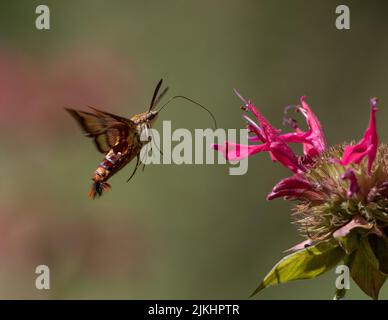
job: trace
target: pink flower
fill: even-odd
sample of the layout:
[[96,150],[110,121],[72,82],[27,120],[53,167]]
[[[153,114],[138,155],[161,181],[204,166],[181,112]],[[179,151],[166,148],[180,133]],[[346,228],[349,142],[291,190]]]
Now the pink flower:
[[305,100],[305,96],[302,96],[300,100],[301,100],[301,106],[297,106],[296,110],[302,113],[305,118],[309,128],[308,132],[304,132],[300,129],[295,120],[291,119],[295,132],[293,133],[288,133],[281,136],[282,140],[286,142],[301,143],[303,146],[304,154],[305,156],[314,157],[318,155],[323,152],[326,148],[326,140],[320,123],[317,117],[311,110],[309,106]]
[[360,191],[360,187],[355,173],[354,170],[349,168],[345,172],[341,177],[341,178],[345,180],[349,180],[349,190],[348,188],[347,196],[350,198],[355,194]]
[[[301,105],[293,107],[305,117],[308,127],[308,131],[301,130],[296,121],[290,117],[285,119],[295,131],[282,134],[280,130],[273,127],[251,102],[242,97],[235,89],[236,95],[245,103],[243,110],[252,114],[255,120],[246,115],[242,115],[247,123],[247,128],[250,134],[249,141],[254,144],[248,145],[238,144],[228,141],[221,145],[213,145],[214,149],[224,154],[227,160],[241,160],[257,153],[267,151],[274,162],[279,162],[295,174],[280,181],[266,198],[270,200],[280,197],[290,200],[298,200],[321,201],[327,196],[324,185],[317,189],[303,175],[314,166],[315,158],[327,150],[326,140],[320,122],[307,103],[305,96],[300,97]],[[341,153],[335,153],[332,162],[346,166],[350,164],[359,164],[366,156],[368,160],[368,170],[370,174],[378,148],[378,138],[376,130],[376,123],[377,99],[373,97],[370,101],[371,108],[369,125],[362,139],[357,145],[347,145]],[[350,198],[359,192],[360,187],[354,170],[349,169],[340,173],[341,178],[348,181],[347,197]],[[290,147],[288,143],[297,143],[303,145],[303,156],[297,156]],[[342,156],[341,161],[335,158]]]
[[296,174],[295,175],[281,180],[278,184],[276,184],[271,193],[267,196],[267,200],[271,200],[280,197],[295,198],[295,197],[299,198],[305,191],[311,189],[310,183],[300,175]]
[[345,166],[353,163],[358,165],[367,155],[368,159],[368,170],[370,173],[375,159],[378,147],[378,137],[376,127],[376,117],[375,115],[377,110],[377,98],[372,98],[370,101],[371,110],[370,108],[370,120],[369,125],[365,132],[363,137],[358,144],[354,145],[349,145],[345,147],[343,155],[341,160],[335,160],[339,163]]
[[313,185],[300,174],[296,174],[292,176],[283,179],[275,185],[271,192],[267,197],[267,200],[272,200],[276,198],[282,197],[288,200],[296,200],[294,199],[303,200],[309,200],[313,201],[322,200],[320,193],[314,191]]
[[264,145],[247,145],[237,144],[227,141],[226,141],[224,146],[216,144],[212,146],[215,150],[219,151],[224,154],[225,158],[230,161],[238,161],[248,157],[262,151],[268,151],[267,149],[267,145],[263,144]]
[[[255,145],[248,145],[236,144],[228,141],[222,146],[216,144],[212,146],[214,149],[223,153],[227,160],[241,160],[247,157],[263,151],[268,151],[272,160],[280,163],[295,173],[299,173],[305,170],[303,165],[286,142],[297,142],[309,144],[308,148],[314,148],[312,133],[313,131],[305,133],[301,131],[288,136],[280,135],[280,131],[272,126],[268,121],[256,108],[252,103],[244,98],[235,90],[236,95],[246,104],[242,109],[253,114],[257,122],[256,122],[246,115],[242,116],[247,122],[247,128],[251,134],[249,140],[253,142],[261,142],[261,144]],[[316,125],[311,117],[312,113],[306,103],[307,109],[303,109],[306,113],[306,117],[315,127]]]
[[[292,108],[304,115],[308,127],[308,131],[301,130],[296,121],[291,118],[285,118],[295,131],[282,134],[280,130],[273,127],[251,102],[242,97],[236,90],[236,95],[246,104],[242,109],[252,114],[255,120],[246,115],[242,115],[247,123],[247,128],[250,134],[249,141],[258,144],[246,145],[238,144],[226,141],[223,145],[213,145],[214,149],[224,154],[227,160],[240,160],[260,152],[267,151],[274,162],[279,162],[295,174],[280,181],[266,198],[270,200],[281,197],[291,200],[323,201],[327,195],[326,186],[315,186],[306,178],[305,174],[314,167],[315,158],[327,150],[326,140],[320,122],[307,103],[305,96],[300,97],[301,105]],[[370,174],[378,148],[378,138],[376,130],[376,123],[377,99],[373,97],[370,101],[371,108],[369,125],[362,139],[357,145],[347,145],[341,153],[332,152],[334,156],[332,162],[345,166],[352,164],[359,164],[366,156],[368,160],[368,170]],[[359,192],[360,188],[355,171],[350,168],[340,173],[341,178],[348,181],[347,197],[350,198]],[[295,155],[288,143],[298,143],[302,145],[304,157]],[[342,156],[341,161],[335,158]]]
[[[301,106],[292,107],[302,113],[306,120],[308,127],[307,131],[301,130],[296,121],[290,117],[285,119],[293,128],[294,132],[282,134],[278,130],[271,126],[252,104],[237,93],[245,103],[244,110],[249,111],[256,117],[255,121],[244,115],[251,136],[249,140],[260,144],[244,146],[228,142],[223,146],[213,146],[228,158],[238,160],[262,151],[268,151],[272,159],[281,163],[295,173],[277,183],[266,198],[270,200],[281,197],[287,200],[297,201],[292,212],[293,222],[298,226],[298,230],[305,240],[288,250],[294,252],[285,257],[274,266],[254,292],[253,295],[269,286],[294,280],[314,278],[342,261],[350,268],[352,278],[363,291],[376,300],[388,273],[388,262],[387,258],[388,246],[388,232],[386,211],[388,196],[388,145],[379,144],[376,128],[377,98],[371,99],[370,121],[362,139],[356,145],[345,145],[341,144],[327,148],[321,124],[306,102],[305,97],[301,97]],[[288,143],[300,143],[303,148],[303,156],[296,156],[289,147]],[[335,299],[343,298],[344,293],[340,289],[336,294]],[[298,272],[295,272],[295,260],[298,264]]]

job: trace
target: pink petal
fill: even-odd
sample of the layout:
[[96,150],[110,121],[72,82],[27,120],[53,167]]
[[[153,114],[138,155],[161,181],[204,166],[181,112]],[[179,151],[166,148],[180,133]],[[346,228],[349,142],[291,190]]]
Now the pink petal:
[[233,89],[234,92],[240,99],[241,100],[245,103],[243,104],[248,104],[248,101],[235,89]]
[[350,145],[346,146],[341,160],[337,161],[343,165],[348,165],[352,163],[359,164],[364,158],[366,155],[368,158],[368,171],[370,172],[372,168],[374,160],[375,160],[378,146],[378,138],[376,124],[376,117],[375,115],[377,111],[377,98],[372,98],[370,101],[371,108],[370,113],[370,119],[368,127],[365,132],[363,137],[358,144],[354,145]]
[[250,101],[245,99],[235,88],[234,90],[235,94],[244,102],[246,108],[257,118],[259,126],[262,128],[263,134],[266,139],[270,139],[270,137],[278,135],[280,131],[272,126],[268,121],[256,108]]
[[299,173],[304,171],[302,167],[300,165],[298,159],[295,155],[291,148],[285,143],[281,141],[273,141],[275,142],[271,142],[269,147],[271,159],[275,162],[279,162],[283,165],[288,168],[295,173]]
[[227,160],[232,161],[239,161],[259,152],[268,150],[268,146],[267,144],[257,145],[247,145],[237,144],[230,142],[226,141],[224,145],[215,144],[211,146],[213,149],[223,153],[223,154]]
[[366,143],[359,143],[359,144],[352,146],[346,146],[343,155],[342,160],[339,162],[343,165],[347,165],[353,163],[358,164],[362,161],[365,156],[367,156],[372,149],[372,145],[367,146]]
[[354,170],[349,168],[346,171],[341,177],[343,179],[349,180],[349,188],[347,194],[349,198],[353,196],[355,194],[360,190],[360,186],[359,186],[357,178],[355,174]]
[[308,139],[312,142],[313,148],[306,146],[307,150],[306,151],[308,154],[310,149],[319,154],[326,150],[326,140],[324,135],[323,130],[319,121],[315,114],[312,112],[309,106],[305,101],[306,97],[302,95],[301,100],[302,107],[301,112],[306,118],[309,128],[308,135]]
[[247,127],[248,131],[253,133],[257,136],[257,140],[264,142],[266,142],[266,139],[263,134],[264,134],[262,130],[259,125],[255,123],[252,119],[245,115],[243,115],[243,117],[247,122],[248,123]]
[[315,150],[313,145],[308,136],[308,132],[307,134],[299,129],[296,132],[288,133],[283,134],[278,137],[283,141],[287,143],[299,143],[303,145],[303,147],[304,155],[308,156],[313,157],[319,154],[318,151]]
[[261,126],[264,133],[264,135],[267,139],[271,139],[278,136],[280,132],[280,130],[273,127],[263,115],[257,110],[253,104],[249,103],[248,105],[248,109],[255,115],[258,121]]
[[314,157],[318,155],[323,152],[326,148],[326,142],[325,138],[320,122],[316,116],[305,101],[305,96],[301,96],[301,106],[299,110],[304,116],[309,127],[309,131],[305,132],[300,129],[294,121],[293,126],[296,132],[281,135],[280,137],[284,142],[301,143],[303,146],[303,150],[305,155],[310,157]]
[[262,141],[262,139],[256,135],[252,135],[254,136],[248,136],[248,140],[254,142]]
[[[266,119],[255,107],[250,101],[245,99],[237,90],[234,90],[236,95],[245,103],[244,110],[249,111],[256,117],[257,123],[247,116],[243,116],[248,123],[248,130],[256,135],[256,137],[252,136],[248,137],[250,141],[261,141],[264,143],[259,146],[245,146],[243,151],[239,150],[240,154],[244,157],[248,156],[261,151],[269,151],[271,159],[276,162],[279,162],[291,170],[296,173],[303,171],[303,170],[297,158],[291,148],[283,141],[279,137],[280,130],[273,127]],[[223,152],[230,159],[237,157],[229,154],[228,150],[217,147],[219,151]],[[232,153],[236,154],[236,152],[232,149]]]
[[368,221],[361,216],[355,216],[350,222],[336,230],[333,234],[334,239],[335,238],[339,238],[347,236],[354,228],[372,229],[373,225],[373,224],[366,222]]
[[279,183],[275,185],[271,192],[267,197],[267,200],[272,200],[279,197],[284,197],[297,198],[303,194],[306,190],[310,190],[312,187],[310,183],[300,175],[296,174],[296,175],[282,179]]

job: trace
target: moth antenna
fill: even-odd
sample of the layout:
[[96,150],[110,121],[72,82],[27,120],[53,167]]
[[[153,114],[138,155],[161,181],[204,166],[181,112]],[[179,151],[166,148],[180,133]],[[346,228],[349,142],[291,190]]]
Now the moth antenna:
[[164,79],[160,79],[158,83],[155,88],[148,111],[151,111],[155,104],[155,101],[157,97],[157,95],[161,87],[163,80]]
[[[156,107],[159,103],[163,97],[168,92],[169,88],[170,87],[167,87],[164,89],[163,90],[155,100],[153,106],[154,107]],[[151,111],[150,109],[149,111]]]
[[161,107],[156,111],[159,112],[163,110],[169,103],[178,98],[186,100],[198,106],[206,111],[211,117],[214,123],[214,126],[216,130],[217,128],[217,123],[216,119],[211,111],[207,108],[201,104],[187,97],[179,95],[171,97],[171,98]]

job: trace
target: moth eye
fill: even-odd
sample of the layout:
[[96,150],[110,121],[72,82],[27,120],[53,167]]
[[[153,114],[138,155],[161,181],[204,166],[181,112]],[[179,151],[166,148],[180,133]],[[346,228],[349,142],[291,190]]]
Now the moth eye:
[[154,116],[154,114],[150,112],[147,114],[147,119],[152,119]]

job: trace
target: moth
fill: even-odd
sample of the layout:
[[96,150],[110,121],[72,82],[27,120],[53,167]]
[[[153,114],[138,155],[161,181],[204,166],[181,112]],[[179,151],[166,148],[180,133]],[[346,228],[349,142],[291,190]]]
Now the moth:
[[161,79],[156,86],[152,99],[147,111],[137,114],[130,118],[126,118],[103,111],[93,107],[89,107],[91,112],[82,111],[73,109],[65,108],[78,123],[88,137],[92,138],[99,152],[103,153],[105,156],[101,163],[99,164],[92,177],[93,182],[89,192],[89,197],[94,199],[102,195],[103,192],[111,188],[110,184],[107,181],[136,157],[136,163],[134,171],[128,181],[132,178],[140,163],[140,152],[143,146],[150,142],[150,139],[143,141],[140,138],[143,131],[151,128],[152,124],[156,119],[158,111],[154,109],[169,88],[167,87],[158,95],[160,89],[162,85],[163,79]]
[[[101,196],[103,192],[111,188],[110,184],[107,181],[136,157],[136,163],[135,168],[127,182],[133,177],[140,164],[140,152],[143,147],[152,141],[148,131],[157,118],[159,112],[172,100],[178,98],[183,98],[199,106],[207,111],[213,119],[216,127],[215,118],[209,110],[200,104],[184,96],[175,96],[171,98],[157,111],[155,108],[161,100],[168,90],[168,86],[159,94],[164,79],[161,79],[156,86],[149,106],[147,111],[137,114],[130,118],[126,118],[91,107],[89,112],[65,108],[81,127],[87,137],[92,138],[99,152],[104,153],[104,158],[97,168],[94,172],[92,178],[93,183],[88,194],[90,198],[94,199]],[[147,135],[148,140],[141,135],[144,130]]]

